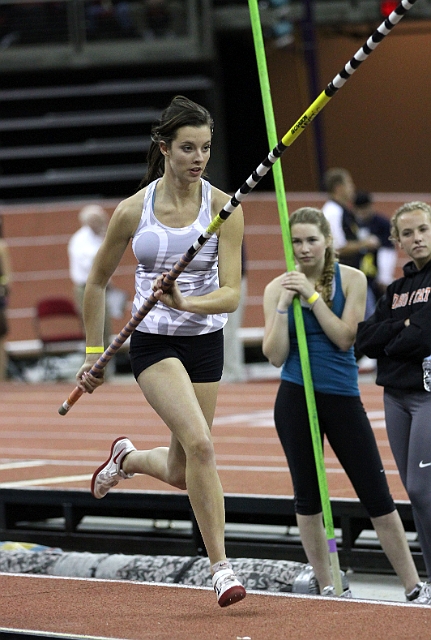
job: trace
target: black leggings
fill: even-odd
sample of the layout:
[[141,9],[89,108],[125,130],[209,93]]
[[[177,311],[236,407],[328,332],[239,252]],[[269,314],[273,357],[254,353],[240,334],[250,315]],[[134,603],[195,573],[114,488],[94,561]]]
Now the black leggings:
[[[381,459],[370,423],[359,396],[343,396],[314,392],[322,443],[324,434],[345,471],[369,516],[373,518],[389,514],[396,509],[389,490]],[[322,510],[309,421],[304,390],[302,386],[281,380],[276,400],[274,414],[276,428],[287,459],[293,481],[296,512],[302,515],[315,515]]]

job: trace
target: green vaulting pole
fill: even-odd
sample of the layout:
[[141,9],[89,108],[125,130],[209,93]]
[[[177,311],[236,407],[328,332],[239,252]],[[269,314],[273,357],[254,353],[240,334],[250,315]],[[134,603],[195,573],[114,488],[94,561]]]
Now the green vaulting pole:
[[[321,439],[310,366],[309,357],[301,305],[299,298],[295,297],[293,301],[293,310],[298,340],[303,379],[311,432],[322,507],[324,524],[328,543],[330,563],[332,571],[334,587],[337,595],[341,595],[343,590],[332,515]],[[262,97],[268,138],[270,146],[274,147],[277,143],[277,135],[269,81],[263,37],[257,0],[248,0]],[[280,220],[287,270],[291,271],[295,269],[295,262],[290,232],[288,211],[281,164],[277,162],[273,168],[274,181]],[[322,588],[327,585],[320,585]]]

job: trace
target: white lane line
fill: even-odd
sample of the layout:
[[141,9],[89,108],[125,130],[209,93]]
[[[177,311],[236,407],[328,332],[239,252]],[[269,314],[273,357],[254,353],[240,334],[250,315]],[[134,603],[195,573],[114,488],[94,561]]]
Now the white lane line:
[[[44,459],[27,461],[27,460],[4,462],[0,464],[0,471],[20,468],[47,466],[57,466],[86,467],[95,468],[100,465],[100,458],[97,460],[75,460],[59,458],[55,459]],[[59,452],[63,455],[65,452]]]
[[386,424],[385,420],[372,420],[370,421],[371,423],[372,429],[375,430],[386,429]]
[[[0,434],[0,439],[12,440],[60,440],[62,441],[67,440],[98,441],[106,443],[105,446],[109,445],[109,448],[114,437],[113,433],[90,433],[74,432],[68,431],[67,434],[60,432],[39,431],[36,430],[32,431],[26,431],[20,432],[18,431],[13,434]],[[129,436],[135,440],[150,438],[154,438],[154,439],[162,437],[168,432],[166,427],[157,425],[160,432],[161,430],[161,436],[156,435],[134,434]],[[0,450],[0,452],[3,451],[3,446]]]
[[93,474],[84,474],[86,475],[65,476],[61,476],[46,478],[41,478],[37,479],[20,481],[8,482],[0,483],[0,488],[9,488],[33,486],[68,483],[73,482],[81,482],[91,480]]
[[374,410],[372,411],[367,411],[367,414],[370,420],[377,419],[384,419],[384,415],[385,415],[383,410]]
[[[86,482],[91,480],[93,474],[83,474],[81,475],[58,476],[43,478],[38,478],[19,481],[6,482],[0,483],[0,488],[13,488],[33,486],[38,486],[56,484],[64,484],[76,482]],[[218,471],[230,471],[274,473],[289,473],[289,468],[285,465],[281,466],[265,466],[243,465],[217,465]],[[345,474],[343,468],[332,468],[330,467],[325,470],[328,475],[333,474]],[[398,475],[398,469],[390,470],[386,469],[386,475]]]
[[[13,633],[19,637],[18,633],[24,637],[28,638],[30,634],[36,637],[50,638],[64,640],[115,640],[104,636],[93,636],[87,635],[56,632],[51,632],[29,629],[6,628],[0,627],[0,632],[5,633],[9,636]],[[7,573],[2,575],[16,575]],[[44,577],[39,575],[36,577]]]
[[42,466],[46,464],[46,460],[26,460],[24,461],[19,461],[3,463],[0,463],[0,471],[4,470],[8,470],[22,468],[34,467],[38,466]]
[[[75,467],[80,466],[97,467],[100,463],[100,459],[96,461],[87,460],[87,461],[57,458],[57,459],[25,461],[15,461],[0,464],[0,470],[7,470],[17,468],[21,468],[41,466],[70,466]],[[216,453],[217,461],[258,462],[274,463],[279,462],[286,463],[285,455],[264,455],[228,454],[222,454]],[[337,458],[329,455],[325,457],[325,465],[340,464]],[[383,467],[395,465],[394,461],[390,459],[382,459]]]
[[[85,475],[65,476],[60,476],[19,481],[0,483],[0,489],[7,488],[15,488],[33,486],[38,486],[56,484],[64,484],[76,482],[87,482],[91,480],[92,474]],[[286,466],[281,467],[261,466],[225,465],[217,465],[218,471],[236,471],[256,473],[280,473],[284,474],[289,472],[289,468]],[[328,475],[345,473],[343,469],[326,468],[326,472]],[[398,470],[386,470],[386,475],[398,475]]]
[[[273,409],[270,409],[216,416],[213,423],[214,427],[220,427],[234,425],[241,429],[250,428],[263,428],[274,429]],[[59,426],[59,417],[54,415],[47,417],[34,415],[28,416],[7,416],[0,416],[0,425],[7,427],[11,425],[16,426],[22,425],[35,426]],[[122,413],[115,410],[115,415],[109,417],[105,415],[99,417],[94,415],[93,408],[91,422],[94,426],[117,427],[123,418]],[[383,411],[372,411],[367,413],[373,429],[386,429]],[[140,408],[136,413],[140,423],[144,421],[146,427],[163,428],[163,423],[152,416],[143,415]],[[67,425],[70,428],[89,424],[88,416],[82,416],[75,414],[68,419]],[[71,438],[103,439],[112,435],[86,433],[84,437],[82,433],[69,431],[67,435]],[[4,438],[34,437],[30,431],[21,433],[17,430],[13,433],[4,433]],[[64,434],[58,431],[48,434],[44,433],[41,437],[64,438]],[[128,412],[131,419],[135,419],[135,412]],[[41,433],[34,433],[40,437]],[[2,435],[0,430],[0,440]],[[107,413],[104,407],[103,411]]]

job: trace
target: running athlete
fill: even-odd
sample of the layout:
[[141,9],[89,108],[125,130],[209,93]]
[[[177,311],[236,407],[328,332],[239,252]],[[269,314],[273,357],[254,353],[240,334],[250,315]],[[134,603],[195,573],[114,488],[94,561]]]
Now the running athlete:
[[176,96],[152,129],[152,142],[148,156],[148,171],[137,193],[120,203],[110,221],[105,239],[96,257],[86,285],[83,311],[87,340],[87,357],[77,376],[79,388],[90,393],[104,381],[89,374],[103,343],[104,303],[106,286],[130,241],[137,260],[133,309],[137,310],[153,291],[158,301],[131,335],[130,354],[133,373],[146,399],[165,422],[171,433],[170,446],[139,452],[127,437],[119,437],[112,445],[108,460],[97,469],[92,478],[92,495],[100,499],[121,480],[138,473],[150,475],[180,489],[186,489],[209,556],[213,584],[220,606],[224,607],[245,598],[246,593],[226,558],[224,539],[224,496],[216,465],[211,430],[223,365],[223,329],[228,314],[238,307],[241,282],[241,249],[243,234],[243,213],[239,207],[209,240],[167,292],[162,289],[163,277],[192,245],[229,200],[229,196],[211,185],[204,177],[210,153],[214,121],[206,109],[184,97]]

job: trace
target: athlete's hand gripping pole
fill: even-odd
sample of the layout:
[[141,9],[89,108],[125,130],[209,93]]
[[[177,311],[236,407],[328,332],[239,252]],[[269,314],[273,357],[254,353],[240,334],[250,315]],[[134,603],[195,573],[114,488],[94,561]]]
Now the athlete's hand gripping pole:
[[[127,324],[114,339],[114,340],[91,368],[88,372],[97,377],[111,359],[147,314],[155,305],[158,301],[154,293],[152,293],[145,302],[133,315]],[[215,233],[222,223],[232,213],[222,210],[214,219],[205,231],[164,277],[162,281],[162,290],[168,291],[172,284],[183,271],[208,240]],[[66,401],[59,407],[58,411],[60,415],[66,415],[69,410],[84,393],[79,387],[75,387]]]

